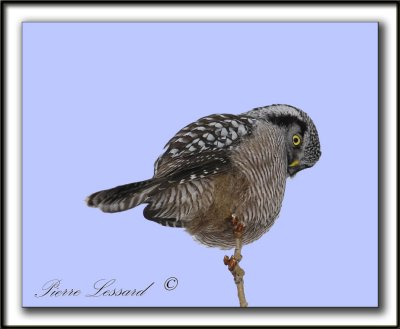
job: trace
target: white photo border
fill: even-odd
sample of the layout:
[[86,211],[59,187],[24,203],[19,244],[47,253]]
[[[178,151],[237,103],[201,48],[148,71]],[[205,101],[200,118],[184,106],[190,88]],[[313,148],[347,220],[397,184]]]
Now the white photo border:
[[[3,126],[2,145],[4,164],[2,172],[3,189],[2,210],[2,327],[27,326],[142,326],[148,325],[163,326],[289,326],[329,326],[398,327],[398,285],[397,188],[397,142],[398,12],[399,4],[395,1],[336,3],[267,2],[251,3],[170,3],[101,2],[97,3],[55,2],[20,2],[7,1],[2,3],[2,120]],[[54,308],[22,309],[22,232],[22,146],[22,22],[35,22],[80,21],[91,22],[198,21],[239,22],[319,22],[358,21],[379,22],[379,209],[379,268],[379,308],[260,308],[256,309],[216,308]]]

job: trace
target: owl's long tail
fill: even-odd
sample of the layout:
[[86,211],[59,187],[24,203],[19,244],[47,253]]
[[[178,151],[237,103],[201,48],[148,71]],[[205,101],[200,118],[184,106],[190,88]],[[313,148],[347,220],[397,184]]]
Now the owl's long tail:
[[158,187],[160,182],[154,179],[122,185],[106,190],[99,191],[92,194],[85,199],[88,206],[98,208],[105,212],[110,213],[124,211],[130,209],[146,201],[146,199],[151,192]]

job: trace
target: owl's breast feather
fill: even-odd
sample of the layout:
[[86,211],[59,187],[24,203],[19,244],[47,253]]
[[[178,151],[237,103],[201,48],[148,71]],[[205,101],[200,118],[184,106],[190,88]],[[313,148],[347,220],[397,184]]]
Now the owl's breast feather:
[[280,128],[265,122],[259,122],[253,132],[252,136],[243,141],[239,147],[232,154],[232,161],[234,168],[243,174],[249,184],[246,192],[242,194],[243,201],[238,210],[242,215],[244,223],[249,225],[270,227],[278,215],[281,208],[285,190],[286,180],[287,162],[285,149],[284,136]]

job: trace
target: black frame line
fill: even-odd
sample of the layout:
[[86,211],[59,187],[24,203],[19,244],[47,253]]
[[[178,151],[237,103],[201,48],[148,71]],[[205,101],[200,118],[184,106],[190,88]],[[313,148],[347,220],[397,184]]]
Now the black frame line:
[[[109,312],[114,315],[130,313],[135,315],[135,312],[152,316],[154,311],[168,315],[172,313],[177,315],[188,310],[195,312],[196,316],[206,316],[206,314],[223,312],[227,315],[239,312],[250,316],[260,312],[267,312],[285,314],[288,309],[291,313],[295,308],[300,316],[308,312],[315,313],[322,311],[338,316],[344,313],[352,313],[357,311],[365,314],[382,311],[382,297],[383,285],[381,273],[385,255],[382,245],[382,226],[386,224],[381,220],[386,217],[386,210],[382,208],[382,202],[385,198],[383,182],[388,178],[387,173],[382,171],[382,153],[387,154],[386,144],[382,133],[384,129],[382,118],[387,114],[383,113],[385,101],[382,97],[384,86],[383,66],[388,64],[382,62],[382,41],[385,37],[379,24],[378,41],[378,157],[378,291],[378,307],[255,307],[247,309],[224,307],[213,308],[209,307],[200,308],[190,307],[185,308],[171,307],[63,307],[51,308],[47,307],[25,308],[23,312],[34,314],[45,314],[51,312],[57,312],[61,315],[72,315],[78,313],[83,313],[94,317],[99,313]],[[5,218],[7,206],[6,201],[5,187],[7,182],[6,172],[7,168],[4,160],[7,153],[5,140],[7,127],[5,122],[6,116],[6,80],[4,71],[6,67],[5,44],[6,31],[5,30],[7,18],[5,13],[7,5],[64,5],[69,4],[73,6],[84,5],[108,5],[112,6],[129,4],[134,5],[189,5],[193,4],[210,6],[215,5],[240,5],[247,6],[264,4],[265,5],[312,5],[335,4],[339,6],[376,4],[374,5],[396,4],[396,21],[397,39],[396,50],[398,55],[399,27],[399,19],[400,10],[399,1],[380,0],[350,1],[343,0],[331,1],[266,1],[262,0],[258,1],[153,1],[112,1],[108,0],[98,1],[60,0],[62,1],[1,1],[1,132],[1,152],[2,156],[1,167],[1,229],[2,233],[1,246],[1,328],[33,328],[37,325],[25,326],[11,326],[6,324],[5,311],[6,303],[4,289],[6,284],[4,274],[5,256]],[[203,328],[209,326],[203,325],[167,325],[163,326],[139,325],[88,325],[87,328],[96,327],[106,328],[127,327],[184,327]],[[396,325],[384,327],[399,328],[399,322],[399,280],[397,275],[397,285],[396,300],[397,304]],[[328,325],[322,326],[298,325],[296,326],[277,326],[281,328],[302,328],[307,327],[342,328],[346,326]],[[264,325],[238,326],[224,325],[220,328],[273,327]],[[354,328],[384,328],[381,326],[353,325]],[[47,325],[41,327],[48,327],[73,328],[69,325]],[[399,63],[399,58],[397,57],[396,83],[398,87]],[[398,251],[399,245],[398,241],[399,229],[399,224],[397,228],[396,246]],[[398,127],[399,119],[397,116],[396,137],[398,142]],[[397,265],[396,269],[398,274],[399,255],[397,253]],[[398,180],[396,186],[396,194],[398,194]],[[398,93],[395,100],[398,107]],[[398,203],[395,210],[398,215]],[[398,164],[398,147],[396,160]]]

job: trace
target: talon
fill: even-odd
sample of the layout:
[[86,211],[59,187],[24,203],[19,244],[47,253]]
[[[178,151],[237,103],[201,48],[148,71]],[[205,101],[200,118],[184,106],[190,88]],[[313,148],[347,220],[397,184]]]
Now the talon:
[[242,237],[245,226],[244,224],[240,222],[236,215],[237,214],[232,214],[231,217],[231,221],[233,228],[234,234],[236,238],[240,238]]
[[238,232],[243,232],[244,228],[244,224],[240,223],[239,222],[235,228],[235,231]]
[[231,216],[231,222],[233,226],[236,226],[239,222],[238,218],[237,218],[236,214],[233,213]]
[[243,234],[244,228],[245,227],[244,224],[240,223],[238,223],[234,228],[234,234],[236,238],[241,238]]

